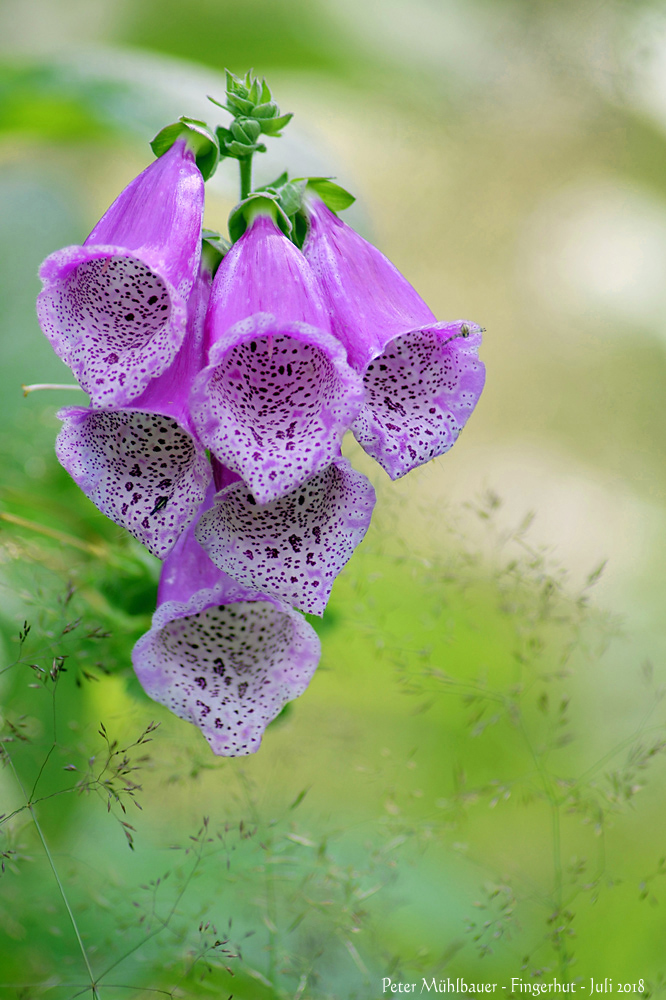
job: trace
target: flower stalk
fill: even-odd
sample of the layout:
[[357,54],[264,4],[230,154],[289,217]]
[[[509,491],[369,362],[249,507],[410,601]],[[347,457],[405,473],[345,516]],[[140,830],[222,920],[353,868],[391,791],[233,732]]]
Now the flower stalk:
[[251,155],[239,159],[240,183],[240,200],[242,201],[248,197],[252,189],[252,153]]

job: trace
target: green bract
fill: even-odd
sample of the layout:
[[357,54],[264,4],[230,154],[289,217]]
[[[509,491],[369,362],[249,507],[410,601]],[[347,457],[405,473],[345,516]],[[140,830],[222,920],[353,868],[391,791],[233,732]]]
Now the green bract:
[[354,196],[327,177],[306,177],[289,180],[286,170],[271,182],[255,189],[255,194],[262,193],[274,199],[291,224],[291,229],[287,230],[281,223],[281,227],[298,247],[302,247],[307,231],[307,221],[305,207],[305,201],[308,191],[314,194],[333,211],[340,211],[350,206],[355,200]]
[[[219,125],[215,132],[219,143],[221,156],[242,159],[249,157],[255,152],[266,152],[265,144],[254,142],[238,123],[234,122],[230,130]],[[235,130],[232,129],[237,126]]]
[[184,137],[195,155],[197,165],[204,179],[208,180],[214,173],[220,160],[220,146],[216,135],[205,122],[183,116],[178,121],[163,128],[154,138],[150,144],[155,156],[159,158],[180,138]]
[[333,182],[331,178],[327,177],[311,177],[306,179],[308,188],[312,190],[332,211],[340,211],[346,209],[355,201],[355,197],[339,185]]
[[289,122],[293,116],[293,113],[288,113],[284,115],[267,118],[268,117],[260,117],[258,113],[262,108],[256,108],[254,114],[259,120],[262,132],[271,136],[278,136],[280,132]]
[[212,274],[214,274],[222,259],[230,249],[231,243],[216,231],[204,228],[202,231],[202,256],[205,255]]
[[258,210],[268,212],[287,237],[291,235],[292,223],[281,206],[277,195],[267,191],[265,192],[254,192],[237,204],[230,214],[228,222],[229,233],[232,243],[236,242],[243,234],[252,218]]
[[279,205],[285,214],[290,217],[303,209],[303,198],[307,183],[306,179],[289,181],[286,171],[280,178],[268,185],[255,189],[258,192],[264,192],[276,196]]

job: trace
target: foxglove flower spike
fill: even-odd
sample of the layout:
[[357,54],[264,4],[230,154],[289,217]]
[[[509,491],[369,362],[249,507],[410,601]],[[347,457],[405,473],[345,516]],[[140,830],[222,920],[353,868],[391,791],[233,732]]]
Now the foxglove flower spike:
[[127,404],[143,392],[154,377],[161,375],[173,360],[184,338],[187,314],[187,300],[198,273],[205,183],[185,139],[180,139],[130,183],[97,224],[83,246],[69,246],[47,257],[39,271],[44,285],[36,303],[40,325],[58,354],[69,366],[96,406],[118,406]]
[[214,753],[223,756],[241,756],[257,752],[266,726],[278,715],[285,703],[303,694],[315,670],[321,653],[317,634],[303,617],[283,603],[234,583],[214,566],[197,543],[191,529],[182,536],[163,566],[156,610],[150,631],[140,638],[133,649],[133,665],[139,680],[149,696],[200,728]]
[[330,311],[333,332],[344,345],[351,365],[363,376],[367,399],[351,429],[362,446],[395,480],[417,466],[447,451],[455,442],[477,402],[483,388],[485,371],[477,356],[481,338],[481,327],[469,322],[440,323],[423,300],[388,259],[329,210],[317,196],[306,199],[309,227],[303,253],[315,272]]

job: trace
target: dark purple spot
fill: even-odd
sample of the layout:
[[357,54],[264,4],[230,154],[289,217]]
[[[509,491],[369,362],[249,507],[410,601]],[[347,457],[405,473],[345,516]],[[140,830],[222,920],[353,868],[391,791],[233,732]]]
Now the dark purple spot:
[[293,534],[289,536],[288,540],[294,552],[298,553],[301,549],[303,540],[302,537]]

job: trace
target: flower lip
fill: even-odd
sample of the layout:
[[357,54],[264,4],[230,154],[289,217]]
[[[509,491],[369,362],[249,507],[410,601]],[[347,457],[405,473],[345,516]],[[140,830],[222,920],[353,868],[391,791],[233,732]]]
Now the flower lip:
[[316,633],[304,618],[280,602],[257,595],[234,600],[229,596],[223,600],[216,589],[196,592],[186,604],[166,603],[155,614],[151,630],[138,641],[133,652],[133,664],[139,680],[148,694],[179,716],[199,727],[215,754],[225,756],[242,756],[257,752],[266,727],[279,713],[286,703],[304,692],[318,664],[320,648]]
[[203,323],[212,280],[209,265],[202,260],[200,272],[189,299],[186,337],[169,369],[151,382],[146,390],[130,406],[98,408],[66,408],[57,415],[65,422],[56,442],[57,458],[88,497],[104,514],[129,531],[157,557],[164,558],[185,528],[191,523],[204,499],[212,473],[205,452],[192,426],[187,405],[191,383],[201,365],[203,348]]
[[188,429],[168,414],[131,408],[104,409],[67,407],[57,414],[64,423],[56,442],[56,453],[59,461],[87,496],[102,513],[127,530],[159,558],[164,559],[182,532],[194,519],[206,493],[212,474],[204,449]]
[[55,253],[45,261],[40,272],[44,287],[37,300],[38,318],[55,351],[70,368],[95,405],[122,405],[133,400],[144,391],[152,379],[162,374],[175,356],[183,340],[187,315],[186,299],[162,276],[149,268],[140,257],[118,246],[69,247]]
[[398,335],[368,364],[364,376],[366,401],[352,428],[357,441],[385,470],[393,480],[399,478],[416,467],[448,451],[456,441],[479,398],[485,381],[485,367],[478,358],[478,348],[481,341],[481,327],[466,321],[435,324]]
[[270,314],[258,313],[232,326],[212,345],[208,365],[195,380],[190,401],[192,415],[201,438],[220,462],[241,476],[259,504],[268,503],[292,491],[301,482],[327,467],[339,452],[342,436],[358,415],[365,397],[361,378],[346,362],[344,349],[330,333],[302,322],[280,323]]
[[367,532],[375,502],[375,491],[367,478],[352,468],[346,459],[338,457],[324,471],[313,476],[288,495],[260,507],[243,482],[232,483],[217,493],[212,507],[202,515],[195,530],[197,539],[216,565],[239,583],[272,595],[302,610],[319,615],[323,613],[335,579]]
[[[196,541],[191,527],[180,539],[164,563],[160,581],[158,604],[150,631],[139,639],[131,655],[136,673],[148,694],[178,715],[198,726],[216,754],[227,756],[247,755],[258,750],[265,727],[280,711],[286,702],[303,694],[316,668],[320,654],[320,641],[310,625],[300,614],[273,598],[237,584],[215,567]],[[213,490],[211,486],[203,510],[212,502]]]

